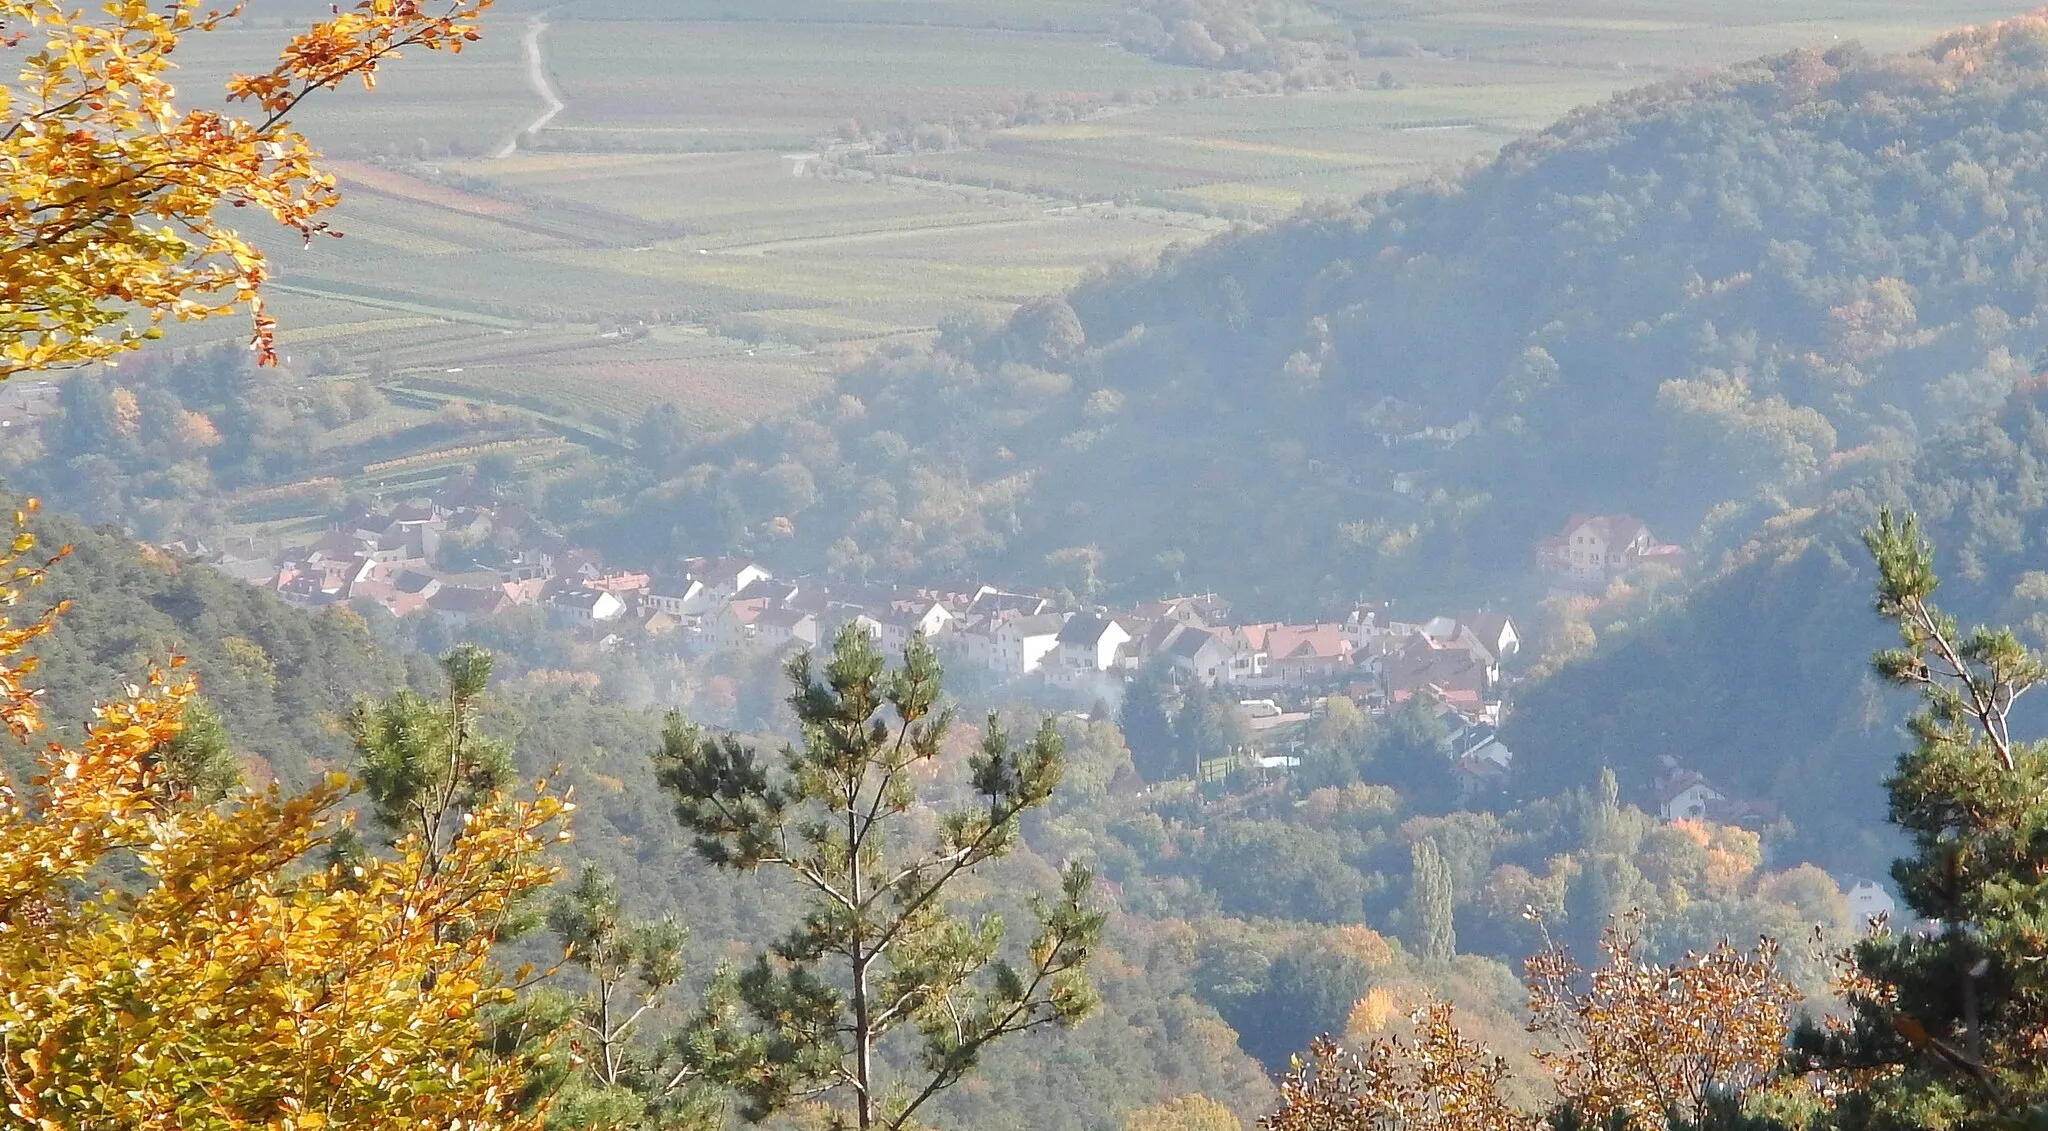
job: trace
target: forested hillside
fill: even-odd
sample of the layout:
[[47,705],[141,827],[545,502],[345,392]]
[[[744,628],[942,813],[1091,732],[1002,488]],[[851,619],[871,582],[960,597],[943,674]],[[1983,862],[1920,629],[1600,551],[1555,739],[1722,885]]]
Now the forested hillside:
[[[1677,540],[1737,507],[1797,490],[1836,466],[1889,453],[1939,423],[1996,404],[2044,341],[2037,317],[2048,210],[2048,19],[2031,17],[1950,36],[1910,57],[1873,57],[1852,46],[1766,59],[1693,81],[1649,87],[1581,112],[1466,175],[1210,244],[1146,270],[1115,271],[994,328],[951,325],[933,349],[888,355],[850,374],[808,411],[713,448],[660,452],[658,476],[612,531],[636,555],[744,544],[843,572],[907,576],[978,566],[1070,584],[1078,591],[1213,585],[1284,608],[1362,589],[1495,594],[1525,574],[1532,543],[1573,510],[1630,510]],[[1450,428],[1476,414],[1476,436],[1395,442],[1426,427]]]
[[306,785],[320,770],[345,767],[349,745],[333,723],[356,695],[381,695],[404,680],[404,664],[378,649],[361,618],[343,608],[311,613],[289,608],[274,596],[203,566],[182,564],[116,533],[95,530],[60,514],[40,513],[30,521],[41,551],[71,547],[29,598],[31,604],[72,601],[54,630],[31,649],[41,659],[33,680],[47,695],[46,717],[61,725],[88,718],[93,703],[118,696],[126,685],[174,655],[183,657],[257,779],[273,775],[293,785]]
[[[44,712],[56,737],[70,741],[95,702],[116,698],[154,662],[182,655],[223,724],[248,781],[304,786],[328,769],[360,772],[343,719],[354,702],[408,686],[438,698],[440,673],[429,657],[382,649],[364,619],[343,606],[316,612],[289,607],[270,593],[57,514],[43,512],[30,521],[44,551],[71,547],[26,602],[30,611],[67,599],[72,605],[31,651],[41,659],[30,683],[46,689]],[[1118,915],[1109,932],[1111,963],[1099,976],[1106,1008],[1074,1033],[1041,1035],[993,1056],[987,1081],[948,1100],[951,1116],[985,1128],[1077,1128],[1098,1126],[1102,1115],[1196,1091],[1225,1100],[1247,1120],[1265,1110],[1271,1089],[1218,1013],[1213,974],[1200,968],[1192,931],[1183,924],[1161,937],[1152,918]],[[487,732],[508,739],[521,778],[555,777],[578,801],[573,840],[553,858],[571,877],[582,861],[598,862],[621,879],[629,909],[640,916],[673,915],[689,929],[688,981],[699,986],[723,958],[778,934],[790,909],[787,900],[752,877],[720,875],[695,857],[655,782],[651,753],[659,745],[660,714],[631,709],[574,688],[514,678],[499,681],[486,721]],[[1027,850],[972,897],[977,905],[1028,922],[1027,908],[1006,893],[1030,888],[1054,868],[1047,857]],[[1077,744],[1077,780],[1067,807],[1104,802],[1109,781],[1130,756],[1114,741],[1097,749]],[[1248,957],[1236,976],[1262,986],[1267,958]],[[1262,945],[1283,946],[1305,926],[1282,926]],[[1034,837],[1034,847],[1049,854],[1073,847]],[[549,962],[560,956],[537,940],[531,956]],[[19,747],[5,756],[10,770],[27,760]]]
[[1912,461],[1836,489],[1819,508],[1789,512],[1741,550],[1730,568],[1665,613],[1610,635],[1592,657],[1566,666],[1528,692],[1508,729],[1525,788],[1535,793],[1592,780],[1604,765],[1621,771],[1626,789],[1641,796],[1666,756],[1743,796],[1782,804],[1796,828],[1796,854],[1835,866],[1869,867],[1895,847],[1875,841],[1870,816],[1882,806],[1882,776],[1908,739],[1895,728],[1900,699],[1882,689],[1864,659],[1890,636],[1870,614],[1865,596],[1873,575],[1859,536],[1884,505],[1916,512],[1942,549],[1943,602],[1962,618],[2014,625],[2033,644],[2048,634],[2048,388],[2034,380],[2015,392],[1995,416],[1944,430]]

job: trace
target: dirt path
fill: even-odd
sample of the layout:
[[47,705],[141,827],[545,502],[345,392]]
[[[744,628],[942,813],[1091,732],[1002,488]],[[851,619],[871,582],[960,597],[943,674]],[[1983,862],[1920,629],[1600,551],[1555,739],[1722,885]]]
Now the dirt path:
[[548,26],[545,13],[538,13],[530,17],[523,41],[526,54],[528,81],[547,108],[534,121],[508,139],[493,156],[494,161],[511,157],[517,150],[520,139],[535,133],[546,126],[565,109],[565,104],[547,74],[540,44],[541,36]]

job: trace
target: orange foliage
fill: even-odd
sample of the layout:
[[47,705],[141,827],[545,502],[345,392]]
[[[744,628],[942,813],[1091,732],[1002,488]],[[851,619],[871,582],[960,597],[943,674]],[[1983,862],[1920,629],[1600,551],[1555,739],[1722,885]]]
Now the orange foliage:
[[407,47],[455,51],[477,37],[476,18],[490,0],[449,0],[436,12],[422,0],[364,0],[295,36],[269,71],[230,79],[227,96],[254,111],[248,116],[177,107],[170,77],[173,52],[185,36],[214,31],[239,10],[209,11],[200,0],[111,0],[89,12],[59,0],[0,0],[0,49],[22,52],[15,81],[0,85],[0,115],[10,123],[0,142],[0,376],[104,360],[157,334],[160,321],[208,317],[244,305],[254,318],[253,346],[266,364],[272,360],[273,321],[263,311],[260,290],[268,275],[262,254],[218,218],[227,208],[258,208],[309,239],[326,228],[318,217],[336,202],[334,179],[314,166],[315,153],[287,119],[304,97],[356,77],[370,86],[380,65]]
[[[501,922],[514,902],[551,878],[539,856],[570,806],[542,788],[531,801],[491,796],[468,814],[464,830],[431,870],[416,838],[354,866],[316,863],[316,852],[334,831],[348,779],[336,775],[305,794],[285,795],[275,785],[212,808],[180,801],[157,781],[160,753],[177,734],[194,684],[176,660],[103,707],[76,746],[49,744],[27,791],[0,778],[0,1092],[14,1125],[36,1128],[117,1127],[161,1131],[266,1127],[286,1131],[326,1127],[521,1129],[538,1127],[539,1113],[519,1110],[520,1069],[481,1050],[480,1010],[511,999],[489,958]],[[0,720],[19,735],[40,727],[18,651],[52,624],[47,615],[22,628],[0,619]],[[0,588],[10,602],[41,573],[19,566]],[[19,535],[7,565],[34,545]]]

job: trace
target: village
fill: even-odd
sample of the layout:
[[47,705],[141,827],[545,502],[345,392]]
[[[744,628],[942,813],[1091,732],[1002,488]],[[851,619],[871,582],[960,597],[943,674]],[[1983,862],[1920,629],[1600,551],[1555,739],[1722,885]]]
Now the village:
[[[1490,609],[1409,615],[1388,602],[1360,602],[1324,622],[1290,623],[1242,620],[1220,594],[1179,595],[1122,607],[1063,607],[1059,596],[987,584],[887,587],[780,576],[755,557],[688,558],[661,569],[609,565],[598,551],[572,544],[529,512],[458,483],[429,499],[349,515],[308,544],[270,550],[248,541],[216,547],[187,542],[167,547],[303,607],[373,604],[398,618],[432,615],[452,630],[519,608],[539,608],[555,624],[610,652],[660,642],[685,656],[756,655],[820,647],[846,624],[856,624],[891,654],[921,633],[952,669],[986,672],[988,684],[1041,687],[1070,702],[1120,701],[1124,683],[1155,665],[1180,681],[1221,688],[1233,696],[1255,741],[1240,752],[1243,766],[1204,766],[1203,774],[1284,772],[1295,765],[1293,736],[1335,696],[1377,715],[1419,702],[1445,723],[1460,778],[1470,792],[1498,791],[1511,774],[1514,753],[1499,739],[1524,638],[1511,614]],[[1658,540],[1642,521],[1625,515],[1576,514],[1534,548],[1534,564],[1553,594],[1586,599],[1644,564],[1684,568],[1685,550]],[[1730,797],[1698,774],[1670,764],[1655,785],[1659,817],[1763,827],[1777,816],[1768,806]]]

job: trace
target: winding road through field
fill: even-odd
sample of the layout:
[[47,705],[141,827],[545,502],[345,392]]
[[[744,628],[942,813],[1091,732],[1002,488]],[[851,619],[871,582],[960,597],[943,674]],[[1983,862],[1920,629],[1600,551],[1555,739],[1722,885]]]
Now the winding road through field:
[[530,17],[523,41],[526,56],[528,80],[534,91],[547,107],[534,121],[508,139],[493,156],[494,161],[511,157],[517,151],[519,140],[535,133],[546,126],[565,109],[565,104],[547,74],[540,43],[542,33],[549,27],[545,13],[541,12]]

